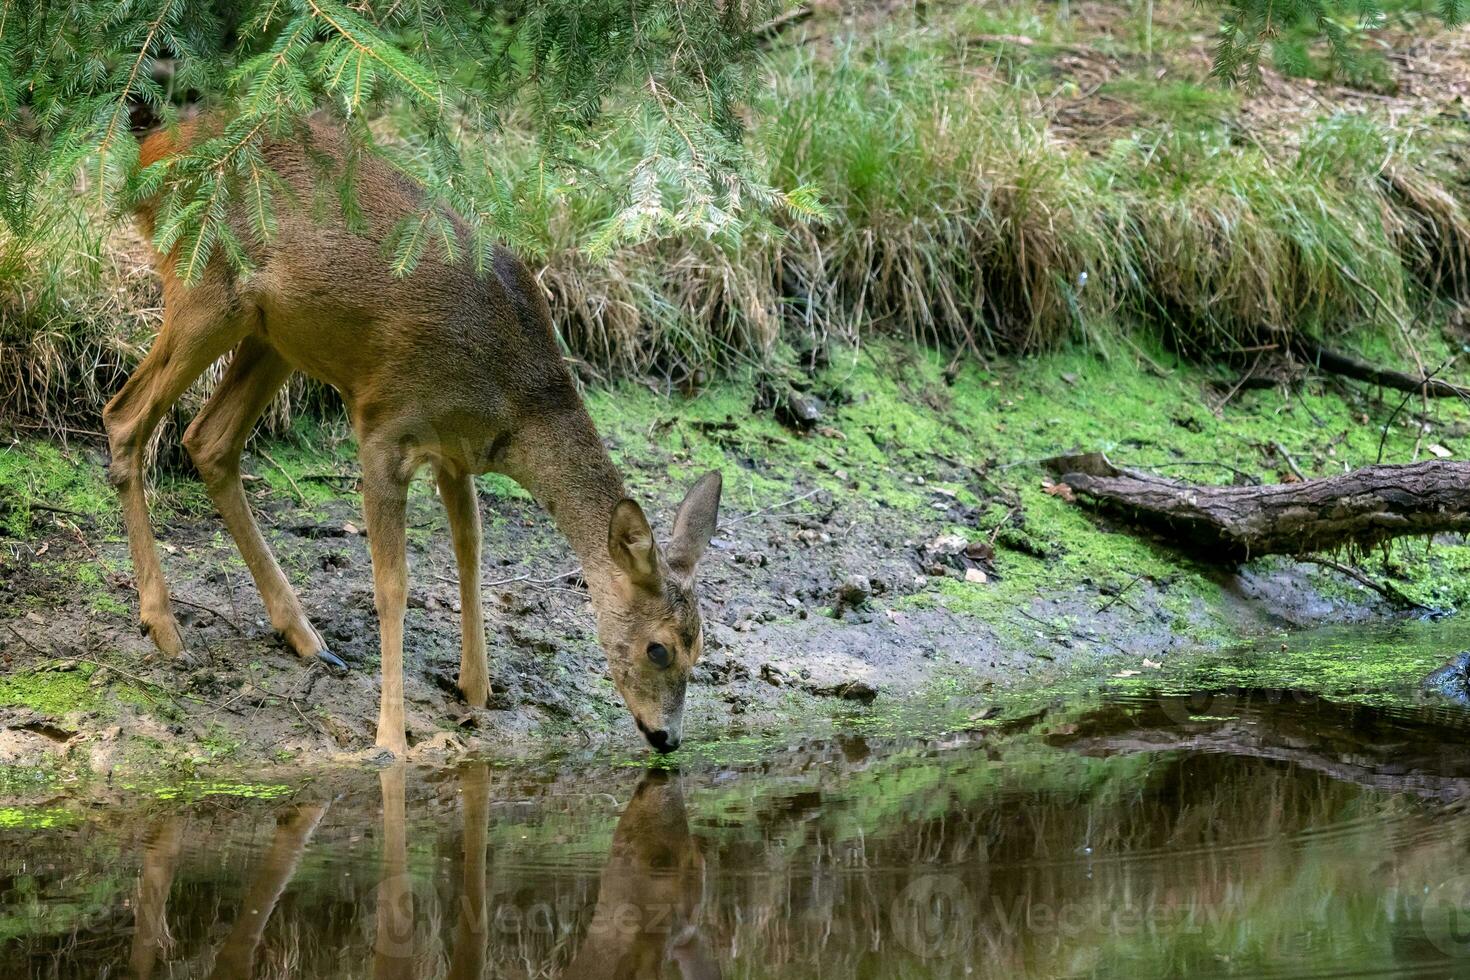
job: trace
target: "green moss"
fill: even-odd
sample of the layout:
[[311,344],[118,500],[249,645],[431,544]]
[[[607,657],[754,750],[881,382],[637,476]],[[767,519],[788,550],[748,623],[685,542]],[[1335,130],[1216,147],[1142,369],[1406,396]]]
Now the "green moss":
[[[858,353],[837,351],[832,366],[813,378],[812,391],[829,399],[828,428],[804,435],[779,425],[768,412],[753,410],[755,379],[747,374],[713,386],[691,399],[663,399],[640,385],[619,385],[590,395],[591,408],[628,470],[635,493],[662,492],[714,467],[726,473],[726,512],[755,511],[792,498],[794,484],[828,490],[848,519],[874,520],[892,528],[892,538],[922,540],[949,531],[996,541],[995,574],[983,585],[948,578],[897,602],[903,608],[942,606],[1021,636],[1011,611],[1037,597],[1085,587],[1109,595],[1145,580],[1175,627],[1210,646],[1239,635],[1221,611],[1226,599],[1216,572],[1163,543],[1104,524],[1092,511],[1048,493],[1041,459],[1068,452],[1102,450],[1123,464],[1201,482],[1230,482],[1238,471],[1274,481],[1290,474],[1283,451],[1310,476],[1377,461],[1380,432],[1394,406],[1340,387],[1311,380],[1302,392],[1239,391],[1216,412],[1209,403],[1229,389],[1212,388],[1210,372],[1174,356],[1144,335],[1128,346],[1077,348],[985,368],[968,363],[946,375],[949,357],[910,346],[875,344]],[[1405,590],[1438,607],[1470,603],[1470,546],[1438,543],[1426,558],[1423,543],[1405,541],[1389,549]],[[1408,460],[1420,435],[1412,425],[1394,423],[1383,440],[1385,460]],[[1362,592],[1328,572],[1316,577],[1327,596],[1362,601]],[[1470,414],[1462,405],[1435,405],[1440,427],[1470,426]],[[979,511],[965,527],[935,516],[952,499]],[[816,508],[814,503],[797,501],[790,512]],[[1392,351],[1373,351],[1382,361],[1393,362]]]
[[77,812],[61,807],[49,806],[32,809],[23,807],[0,807],[0,830],[48,830],[80,823],[81,817]]
[[258,784],[209,780],[191,780],[177,785],[153,788],[152,795],[159,800],[175,802],[192,802],[212,798],[266,801],[278,799],[291,795],[295,790],[292,786],[278,783],[264,783]]
[[344,487],[351,484],[350,477],[338,481],[337,476],[352,472],[345,463],[353,458],[352,444],[331,439],[329,430],[317,429],[306,423],[300,423],[294,429],[292,438],[259,445],[246,452],[248,471],[266,483],[273,493],[308,507],[313,507],[336,499],[344,494]]
[[23,671],[0,677],[0,705],[23,706],[48,715],[60,717],[74,711],[95,711],[102,707],[102,698],[97,689],[91,686],[90,681],[95,669],[89,666],[69,671]]
[[88,663],[71,669],[19,671],[0,677],[0,706],[22,706],[58,718],[73,712],[93,713],[106,717],[115,713],[115,704],[120,702],[139,707],[153,707],[157,700],[151,693],[136,685],[111,678],[105,687],[93,686],[92,680],[98,668]]
[[115,496],[106,482],[102,460],[88,450],[76,447],[68,449],[40,442],[26,442],[0,446],[0,534],[22,539],[30,533],[34,520],[41,512],[35,510],[36,505],[61,508],[76,516],[95,521],[106,527],[114,527],[119,523],[115,514]]

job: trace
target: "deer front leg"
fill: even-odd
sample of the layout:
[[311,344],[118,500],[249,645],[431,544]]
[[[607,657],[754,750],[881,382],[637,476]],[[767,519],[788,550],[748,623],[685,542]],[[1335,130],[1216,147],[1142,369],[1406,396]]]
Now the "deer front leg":
[[481,550],[481,522],[473,481],[469,474],[440,467],[436,473],[440,495],[447,511],[459,575],[462,623],[462,655],[458,686],[466,702],[472,707],[484,708],[489,694],[486,642],[480,592]]
[[406,832],[406,772],[401,762],[380,772],[380,788],[383,806],[383,827],[379,882],[376,897],[373,977],[377,980],[409,980],[416,977],[414,953],[414,897],[408,871]]
[[447,973],[448,980],[479,980],[484,974],[488,928],[486,890],[486,849],[491,788],[487,764],[475,763],[460,769],[460,781],[463,803],[463,861],[464,891],[460,904],[460,913],[453,950]]
[[402,757],[407,753],[403,690],[403,634],[407,595],[407,569],[405,516],[408,481],[406,461],[396,449],[365,442],[362,450],[364,507],[372,561],[376,607],[379,620],[381,652],[381,702],[376,744]]
[[285,821],[278,823],[273,840],[245,893],[239,916],[216,956],[211,978],[227,979],[253,977],[256,955],[269,920],[291,880],[311,839],[327,808],[323,803],[301,806]]

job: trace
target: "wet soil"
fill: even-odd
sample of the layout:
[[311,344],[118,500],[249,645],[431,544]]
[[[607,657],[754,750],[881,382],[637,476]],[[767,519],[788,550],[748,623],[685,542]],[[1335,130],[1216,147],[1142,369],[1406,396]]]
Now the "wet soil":
[[[1211,603],[1183,599],[1169,581],[1140,576],[1122,590],[1085,580],[1031,596],[984,619],[921,600],[943,585],[994,567],[965,555],[965,541],[935,541],[942,529],[973,520],[973,512],[942,487],[971,479],[965,467],[931,460],[931,516],[794,480],[782,501],[727,500],[720,529],[701,570],[708,649],[693,678],[685,742],[735,731],[766,731],[874,703],[897,703],[945,686],[1038,685],[1112,661],[1161,664],[1176,649],[1197,649],[1227,622],[1237,636],[1283,626],[1383,616],[1366,592],[1357,602],[1323,596],[1299,569],[1216,573],[1222,591]],[[72,765],[98,774],[188,770],[211,765],[312,764],[331,759],[372,759],[378,699],[377,636],[368,552],[349,469],[333,479],[340,493],[307,506],[253,482],[251,491],[266,535],[329,647],[352,667],[344,678],[300,661],[273,635],[252,582],[217,519],[203,510],[159,522],[164,565],[194,662],[190,667],[154,660],[151,643],[139,633],[123,538],[96,530],[83,516],[51,512],[24,546],[0,556],[0,674],[57,690],[0,700],[0,766]],[[406,639],[407,725],[412,752],[436,759],[474,750],[533,754],[555,745],[610,744],[632,752],[641,748],[606,671],[573,555],[533,502],[492,488],[481,492],[486,531],[484,570],[493,695],[484,711],[466,707],[454,688],[459,656],[458,586],[443,513],[429,483],[420,481],[410,501],[411,596]],[[656,527],[666,527],[681,490],[653,473],[644,494]],[[108,569],[90,586],[75,576],[81,566]],[[271,464],[248,455],[247,471],[260,472]]]

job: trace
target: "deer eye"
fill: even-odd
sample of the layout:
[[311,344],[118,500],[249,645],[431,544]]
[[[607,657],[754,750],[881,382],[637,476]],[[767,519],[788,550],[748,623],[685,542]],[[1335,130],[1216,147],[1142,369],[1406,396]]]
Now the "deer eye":
[[661,669],[666,668],[672,663],[672,656],[668,650],[664,645],[657,643],[650,643],[647,649],[647,655],[650,661],[657,667]]

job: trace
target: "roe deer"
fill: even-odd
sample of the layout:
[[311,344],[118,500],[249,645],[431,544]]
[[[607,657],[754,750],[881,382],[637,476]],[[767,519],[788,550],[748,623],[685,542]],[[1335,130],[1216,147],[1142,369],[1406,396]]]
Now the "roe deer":
[[[510,476],[528,490],[551,515],[582,561],[611,675],[646,740],[662,753],[679,746],[688,674],[703,650],[701,620],[694,588],[694,568],[715,530],[721,485],[718,471],[700,478],[678,508],[669,547],[661,550],[639,505],[630,498],[581,401],[553,334],[548,303],[525,264],[498,246],[485,273],[426,254],[406,278],[391,274],[383,243],[397,223],[422,211],[425,193],[404,175],[371,157],[356,162],[352,177],[364,227],[350,227],[333,195],[317,194],[324,168],[343,170],[344,136],[328,123],[314,119],[294,139],[269,142],[263,154],[282,183],[275,234],[250,246],[251,271],[240,272],[218,254],[191,287],[175,274],[177,253],[154,256],[165,294],[163,324],[148,354],[103,412],[112,458],[109,476],[120,497],[139,595],[142,626],[166,657],[185,653],[149,523],[143,469],[145,446],[163,414],[218,357],[235,351],[224,377],[182,438],[261,593],[273,626],[299,655],[344,669],[313,628],[253,519],[241,482],[239,459],[253,425],[294,370],[334,386],[344,400],[357,438],[381,643],[382,694],[376,743],[400,755],[406,753],[402,655],[407,586],[405,511],[409,480],[424,463],[432,466],[448,516],[460,578],[463,638],[458,686],[469,704],[483,708],[489,692],[485,636],[479,592],[481,531],[473,476],[491,470]],[[207,138],[217,124],[204,118],[150,135],[141,146],[140,166],[168,159],[191,140]],[[137,216],[151,237],[157,202],[143,202]],[[450,213],[462,239],[468,229]]]
[[705,863],[697,839],[690,832],[679,777],[655,768],[646,771],[619,819],[599,884],[597,903],[578,952],[557,980],[609,980],[669,976],[668,965],[676,965],[682,980],[719,980],[722,972],[701,932],[706,892]]

